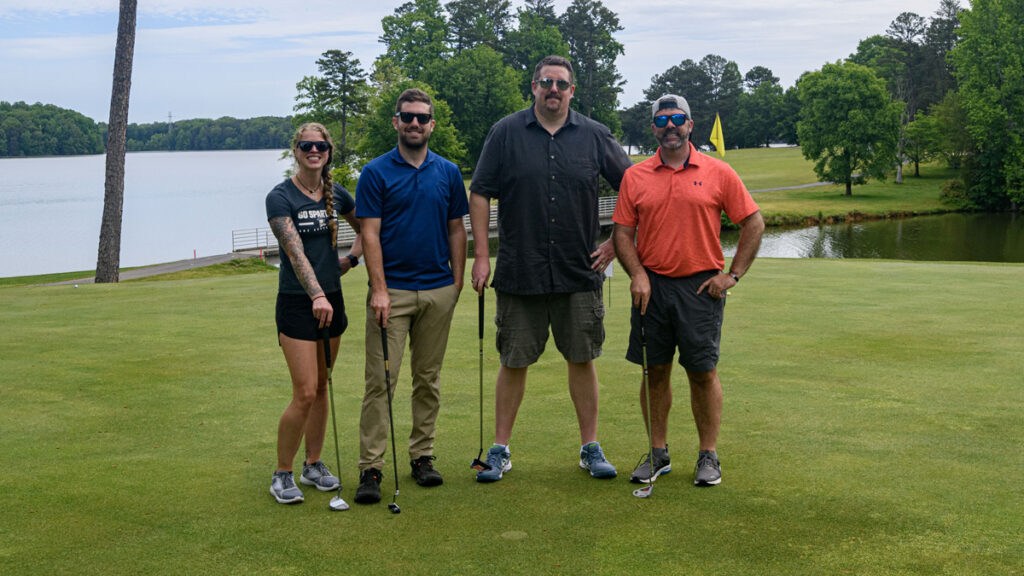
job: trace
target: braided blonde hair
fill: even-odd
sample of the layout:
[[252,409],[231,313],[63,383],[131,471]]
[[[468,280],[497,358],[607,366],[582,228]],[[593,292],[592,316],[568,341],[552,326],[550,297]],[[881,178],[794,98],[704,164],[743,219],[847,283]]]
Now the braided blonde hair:
[[330,146],[328,153],[328,160],[324,164],[321,170],[321,177],[331,239],[332,248],[337,249],[338,223],[334,213],[333,196],[333,179],[331,174],[333,157],[333,141],[325,126],[316,122],[311,122],[300,125],[293,136],[292,144],[293,154],[304,131],[315,131],[320,133],[323,138]]

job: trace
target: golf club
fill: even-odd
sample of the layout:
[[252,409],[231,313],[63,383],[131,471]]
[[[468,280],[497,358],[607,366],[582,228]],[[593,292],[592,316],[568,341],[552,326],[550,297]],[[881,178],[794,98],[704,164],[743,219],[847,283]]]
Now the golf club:
[[481,459],[483,448],[483,348],[484,326],[484,316],[485,298],[482,289],[478,299],[478,324],[479,346],[479,397],[480,439],[478,456],[471,462],[471,468],[481,471],[490,470],[492,467]]
[[641,498],[646,498],[650,497],[653,490],[653,485],[656,477],[653,473],[654,469],[650,407],[646,342],[644,327],[644,316],[641,312],[639,321],[640,327],[640,334],[642,354],[643,385],[646,404],[646,424],[648,440],[648,454],[647,456],[652,475],[647,485],[637,489],[633,490],[632,494],[636,497]]
[[386,329],[382,319],[380,324],[382,341],[382,347],[385,371],[385,378],[391,440],[395,482],[395,489],[392,503],[388,505],[388,510],[394,514],[399,514],[401,510],[396,501],[399,493],[397,466],[397,458],[395,445],[391,391],[390,388],[390,376],[388,350],[388,341]]
[[[327,372],[331,417],[334,439],[334,444],[336,456],[336,469],[339,475],[341,468],[340,463],[340,451],[338,440],[333,392],[332,371],[331,353],[329,329],[325,327],[321,331]],[[342,499],[341,495],[342,485],[339,477],[338,494],[330,500],[329,505],[330,510],[335,511],[343,511],[349,509],[349,504]]]

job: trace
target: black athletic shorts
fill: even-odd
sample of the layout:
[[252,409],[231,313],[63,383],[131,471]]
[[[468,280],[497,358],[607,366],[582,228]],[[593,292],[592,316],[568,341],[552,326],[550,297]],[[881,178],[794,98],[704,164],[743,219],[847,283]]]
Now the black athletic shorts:
[[[714,369],[718,363],[721,327],[724,316],[725,298],[719,299],[712,297],[707,289],[698,295],[697,290],[703,282],[720,272],[716,270],[701,272],[689,277],[675,278],[659,275],[647,270],[651,286],[651,295],[646,314],[642,317],[647,350],[647,364],[653,366],[670,363],[677,348],[679,352],[679,364],[689,371],[704,372]],[[641,343],[641,316],[638,309],[634,307],[631,318],[631,329],[626,360],[640,365],[643,359]]]
[[[318,340],[318,322],[312,313],[312,302],[307,294],[292,294],[278,293],[276,305],[276,323],[278,332],[293,339],[313,341]],[[348,322],[341,290],[326,294],[327,299],[334,309],[332,320],[329,328],[331,338],[339,336],[346,330]]]

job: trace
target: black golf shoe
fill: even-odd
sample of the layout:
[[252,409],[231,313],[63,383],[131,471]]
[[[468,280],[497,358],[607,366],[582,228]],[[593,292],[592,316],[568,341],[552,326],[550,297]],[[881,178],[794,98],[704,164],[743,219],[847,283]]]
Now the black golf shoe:
[[380,486],[382,478],[382,474],[380,470],[370,468],[363,471],[360,475],[359,485],[356,491],[354,499],[356,503],[363,504],[371,504],[379,502],[381,499]]
[[419,486],[429,487],[441,485],[443,483],[443,479],[439,472],[432,466],[432,461],[436,458],[433,456],[421,456],[420,458],[411,461],[412,475]]

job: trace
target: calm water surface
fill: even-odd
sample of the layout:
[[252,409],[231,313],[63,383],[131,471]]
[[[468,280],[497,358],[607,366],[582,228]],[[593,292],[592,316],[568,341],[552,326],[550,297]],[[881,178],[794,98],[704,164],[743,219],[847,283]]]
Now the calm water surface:
[[[128,153],[127,157],[121,257],[121,266],[138,266],[231,252],[231,230],[266,227],[264,200],[266,193],[281,180],[290,163],[280,160],[280,150],[249,151]],[[92,156],[0,159],[0,277],[85,270],[95,267],[103,199],[104,155]],[[1024,262],[1024,217],[1008,214],[952,214],[908,219],[831,225],[797,229],[768,228],[760,252],[761,257],[881,258],[919,260]],[[723,233],[723,248],[732,255],[739,233]]]
[[[760,257],[800,258],[873,258],[936,261],[1024,262],[1024,217],[1017,214],[948,214],[912,218],[826,225],[804,228],[766,228],[759,254]],[[734,254],[739,232],[723,232],[722,243],[727,256]]]
[[[121,266],[138,266],[191,258],[231,252],[231,230],[266,226],[264,197],[282,178],[290,163],[280,160],[281,150],[249,151],[127,153],[121,251]],[[95,269],[104,192],[105,155],[90,156],[0,159],[0,277]]]

